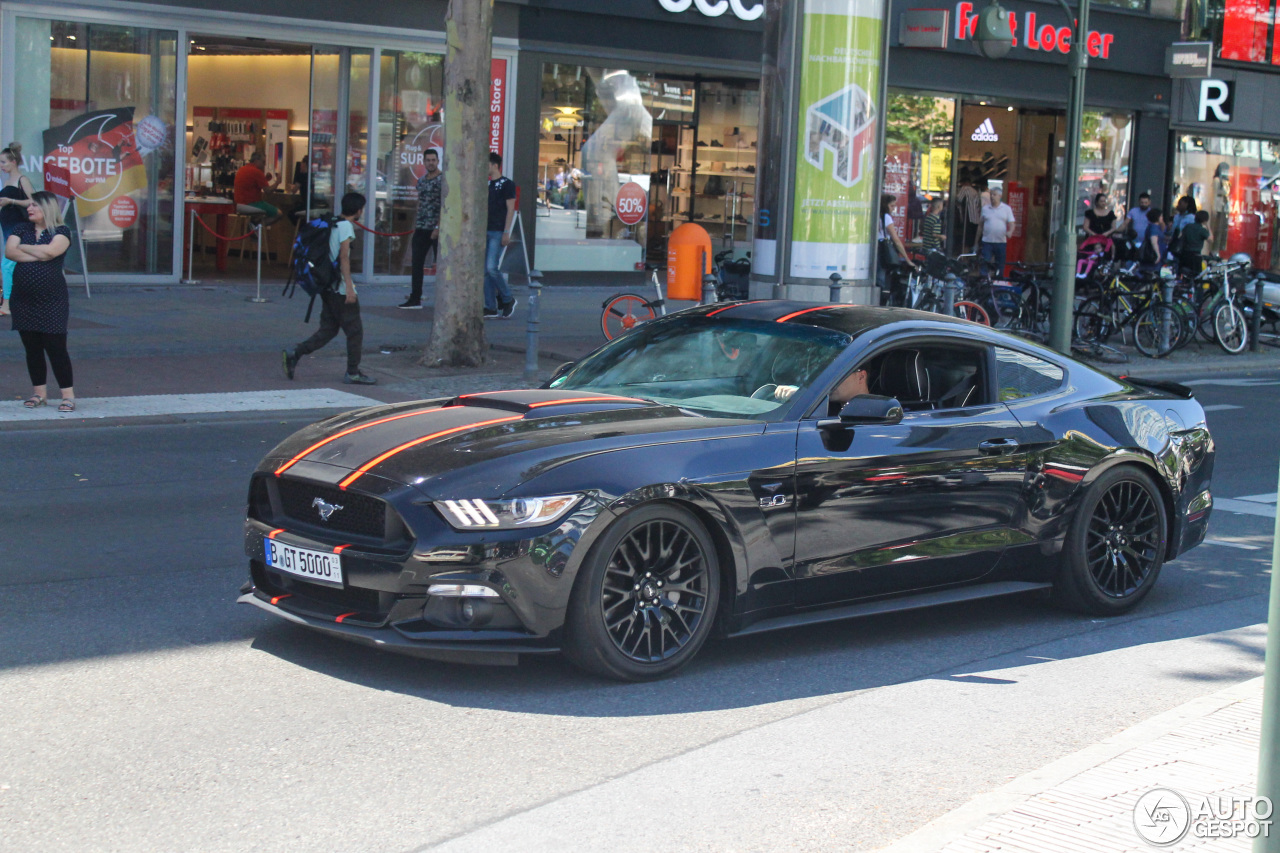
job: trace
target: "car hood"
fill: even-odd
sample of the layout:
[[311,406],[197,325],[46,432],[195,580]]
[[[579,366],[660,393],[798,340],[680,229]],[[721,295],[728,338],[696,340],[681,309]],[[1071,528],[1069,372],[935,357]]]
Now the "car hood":
[[456,398],[376,407],[349,412],[311,425],[284,440],[265,458],[261,469],[345,488],[362,489],[361,479],[382,478],[412,486],[429,498],[498,498],[566,462],[627,447],[760,433],[764,425],[747,419],[706,418],[675,407],[632,398],[570,391],[527,390],[464,395]]

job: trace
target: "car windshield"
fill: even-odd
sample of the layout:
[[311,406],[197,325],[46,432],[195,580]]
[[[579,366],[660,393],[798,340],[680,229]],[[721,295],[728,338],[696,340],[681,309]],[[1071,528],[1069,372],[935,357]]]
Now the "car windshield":
[[781,398],[775,393],[777,386],[806,387],[851,343],[848,335],[821,328],[769,322],[740,321],[698,316],[651,321],[595,352],[553,382],[551,387],[639,397],[696,411],[703,415],[771,420],[786,405],[785,392]]

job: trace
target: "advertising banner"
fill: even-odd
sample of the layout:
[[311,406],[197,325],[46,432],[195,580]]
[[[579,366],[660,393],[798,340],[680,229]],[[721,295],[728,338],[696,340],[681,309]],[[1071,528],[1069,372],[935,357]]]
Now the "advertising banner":
[[874,195],[879,158],[876,148],[881,82],[884,0],[804,0],[801,78],[790,275],[798,278],[825,279],[834,272],[849,280],[869,278],[877,208]]
[[890,209],[894,225],[903,241],[909,240],[908,204],[911,193],[912,150],[909,144],[887,144],[884,163],[882,193],[895,197]]
[[44,187],[56,195],[75,200],[79,216],[91,216],[119,197],[146,187],[146,172],[135,138],[132,107],[87,112],[60,126],[44,131]]

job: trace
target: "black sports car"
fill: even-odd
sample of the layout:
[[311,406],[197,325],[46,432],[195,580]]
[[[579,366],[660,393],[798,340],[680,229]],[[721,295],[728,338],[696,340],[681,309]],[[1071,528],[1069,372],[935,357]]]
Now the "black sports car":
[[326,419],[290,436],[263,460],[250,482],[245,538],[251,576],[240,599],[296,623],[377,647],[440,659],[516,663],[518,655],[563,652],[585,670],[623,680],[660,677],[686,664],[712,632],[731,635],[1050,587],[1061,604],[1096,615],[1130,610],[1152,589],[1163,563],[1202,541],[1208,522],[1214,447],[1201,407],[1183,386],[1109,376],[1029,342],[968,322],[906,310],[762,301],[700,307],[647,323],[560,371],[545,389],[485,393],[364,409]]

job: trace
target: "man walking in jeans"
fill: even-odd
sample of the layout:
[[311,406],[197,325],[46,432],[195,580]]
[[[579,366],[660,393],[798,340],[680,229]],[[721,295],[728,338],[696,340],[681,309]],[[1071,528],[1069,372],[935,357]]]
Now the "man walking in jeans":
[[442,191],[442,173],[439,168],[439,155],[435,149],[430,149],[424,153],[425,174],[417,182],[418,203],[411,249],[411,292],[406,302],[397,307],[404,309],[421,309],[425,259],[429,250],[434,249],[438,263],[438,246]]
[[511,180],[502,175],[502,156],[492,151],[489,157],[488,208],[484,287],[484,318],[511,318],[517,302],[499,268],[499,260],[503,250],[510,242],[510,232],[514,218],[516,202],[516,188]]
[[363,330],[356,290],[351,277],[350,251],[355,235],[354,225],[362,216],[366,203],[365,197],[359,193],[349,191],[341,200],[342,217],[332,226],[330,238],[330,259],[337,264],[340,276],[337,290],[319,293],[322,309],[317,331],[307,340],[297,345],[292,353],[287,349],[283,351],[283,365],[286,376],[290,379],[294,378],[296,366],[302,357],[323,347],[336,336],[340,328],[346,337],[347,357],[346,384],[373,385],[378,381],[360,372],[363,336]]

